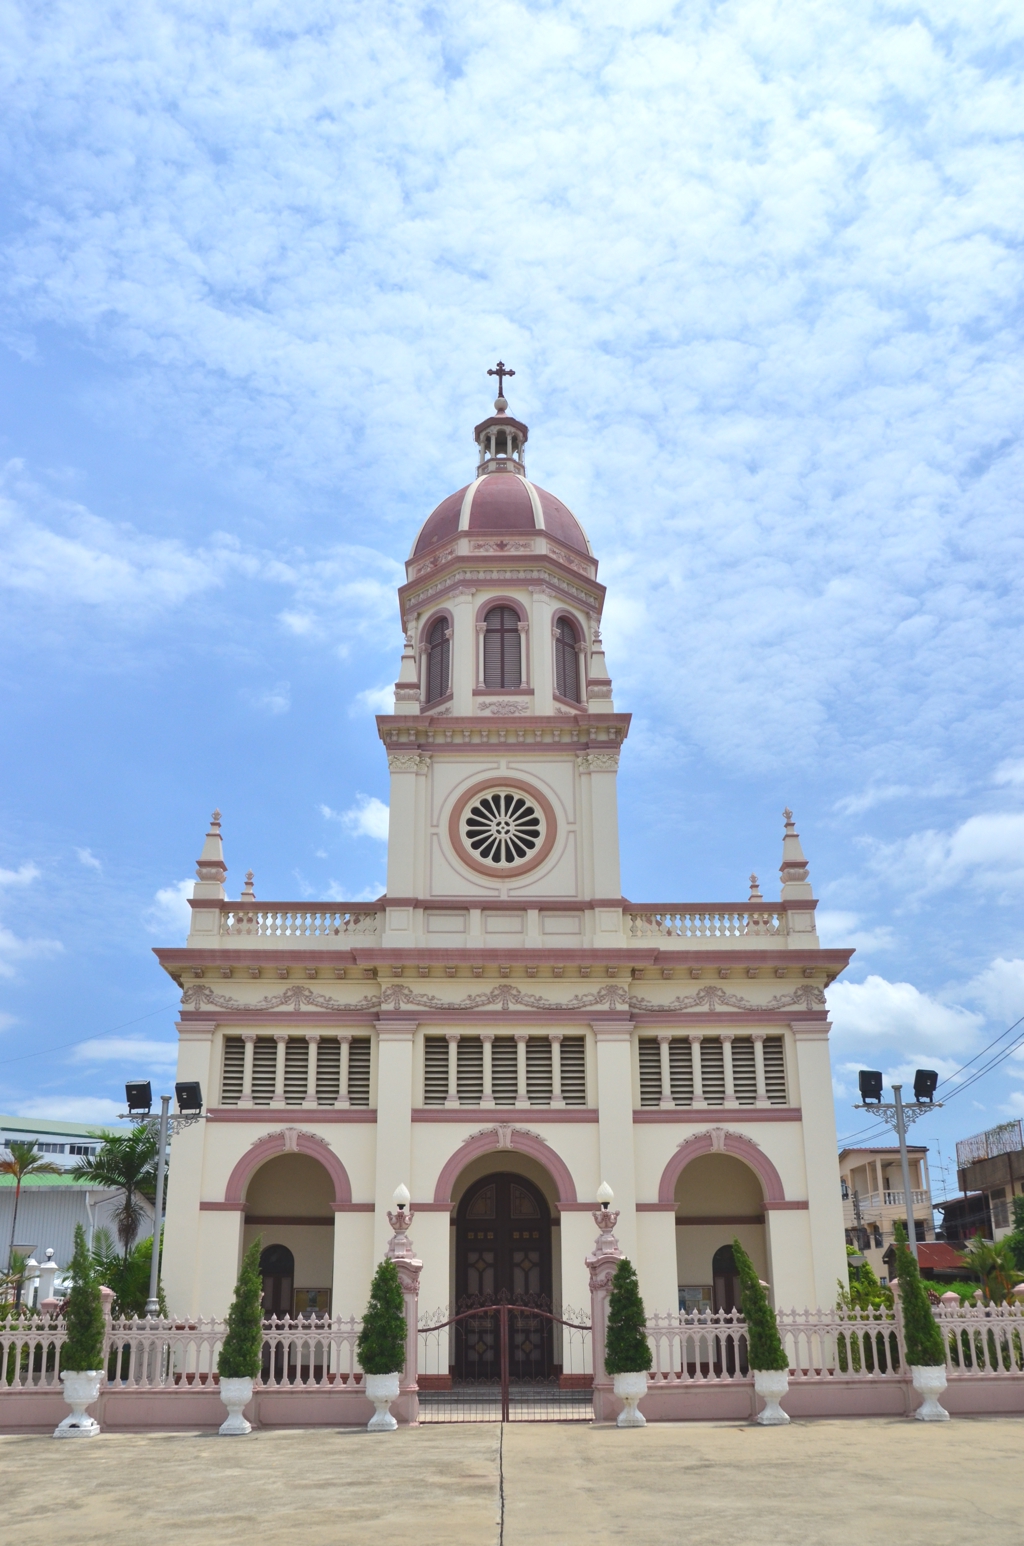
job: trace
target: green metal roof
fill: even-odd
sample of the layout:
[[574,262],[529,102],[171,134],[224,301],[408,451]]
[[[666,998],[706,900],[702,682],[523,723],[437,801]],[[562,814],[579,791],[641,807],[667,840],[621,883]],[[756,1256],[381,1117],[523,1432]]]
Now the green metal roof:
[[108,1134],[124,1132],[127,1128],[96,1123],[88,1124],[63,1122],[47,1118],[31,1119],[25,1117],[0,1115],[0,1136],[15,1137],[28,1137],[52,1134],[56,1137],[87,1139],[95,1133]]

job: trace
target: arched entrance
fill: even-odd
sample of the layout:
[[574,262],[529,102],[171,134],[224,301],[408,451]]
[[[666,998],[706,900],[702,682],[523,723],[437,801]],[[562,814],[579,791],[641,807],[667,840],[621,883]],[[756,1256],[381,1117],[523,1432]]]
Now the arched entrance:
[[722,1245],[714,1254],[712,1261],[713,1295],[713,1311],[718,1312],[740,1311],[741,1306],[741,1285],[732,1245]]
[[293,1252],[281,1244],[275,1244],[263,1249],[260,1258],[260,1272],[263,1284],[262,1306],[264,1317],[276,1316],[282,1317],[291,1315],[295,1272],[295,1264]]
[[[457,1209],[455,1235],[456,1310],[508,1301],[550,1311],[552,1303],[552,1263],[551,1210],[541,1188],[520,1173],[491,1172],[468,1184]],[[456,1379],[497,1380],[499,1372],[498,1316],[486,1313],[462,1324],[453,1349]],[[511,1358],[519,1379],[546,1380],[554,1373],[554,1342],[551,1323],[538,1316],[517,1316],[511,1319]]]
[[262,1241],[260,1265],[263,1279],[263,1311],[265,1316],[321,1317],[331,1313],[333,1282],[336,1189],[333,1177],[319,1158],[305,1152],[274,1152],[247,1179],[244,1196],[245,1218],[242,1249],[247,1249],[258,1236]]

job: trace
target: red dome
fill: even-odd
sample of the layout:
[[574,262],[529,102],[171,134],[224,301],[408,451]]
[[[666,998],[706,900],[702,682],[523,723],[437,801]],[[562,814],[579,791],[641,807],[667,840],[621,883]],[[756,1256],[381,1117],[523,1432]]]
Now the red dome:
[[[434,546],[455,537],[461,529],[479,533],[518,533],[543,529],[564,545],[590,557],[591,551],[583,529],[568,508],[557,498],[518,475],[492,474],[480,478],[448,497],[439,504],[421,528],[412,556],[422,556]],[[461,518],[468,493],[469,506],[465,522]]]

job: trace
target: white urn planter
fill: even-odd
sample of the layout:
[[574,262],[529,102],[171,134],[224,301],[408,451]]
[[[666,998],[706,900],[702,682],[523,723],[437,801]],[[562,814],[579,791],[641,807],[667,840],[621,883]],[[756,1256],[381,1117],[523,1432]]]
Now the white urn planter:
[[638,1401],[646,1394],[648,1386],[648,1375],[645,1371],[617,1373],[613,1377],[614,1395],[624,1403],[623,1409],[617,1419],[617,1427],[638,1427],[646,1425],[646,1419],[638,1409]]
[[228,1416],[220,1427],[219,1434],[223,1436],[241,1436],[251,1433],[251,1425],[243,1415],[243,1411],[252,1399],[253,1389],[253,1379],[248,1377],[222,1377],[219,1381],[219,1394],[228,1412]]
[[64,1398],[71,1409],[70,1415],[59,1424],[54,1433],[55,1438],[93,1437],[100,1433],[100,1424],[86,1413],[86,1408],[97,1400],[103,1376],[102,1371],[87,1371],[64,1371],[60,1376],[63,1386]]
[[940,1404],[938,1398],[947,1387],[947,1373],[944,1365],[928,1366],[920,1366],[910,1365],[914,1389],[924,1397],[923,1403],[913,1415],[919,1420],[933,1422],[950,1421],[950,1415]]
[[754,1383],[756,1393],[766,1404],[754,1420],[761,1425],[786,1425],[792,1420],[779,1404],[788,1391],[789,1377],[787,1370],[754,1370]]
[[372,1401],[375,1407],[375,1414],[368,1423],[368,1431],[390,1431],[396,1429],[398,1425],[395,1418],[390,1414],[389,1407],[399,1397],[400,1381],[400,1371],[383,1374],[366,1374],[364,1378],[367,1397]]

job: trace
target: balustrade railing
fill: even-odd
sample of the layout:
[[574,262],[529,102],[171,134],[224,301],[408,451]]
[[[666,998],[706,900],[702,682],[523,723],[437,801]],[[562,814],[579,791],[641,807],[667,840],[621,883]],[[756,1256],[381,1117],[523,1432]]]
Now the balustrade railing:
[[713,907],[682,907],[631,911],[626,914],[626,927],[629,937],[636,939],[654,937],[695,940],[768,938],[787,934],[786,911],[770,905],[753,909],[741,904]]
[[258,940],[265,944],[277,942],[313,942],[324,945],[354,936],[373,936],[381,933],[381,917],[376,908],[357,909],[319,904],[314,905],[274,903],[223,907],[218,911],[220,936]]

